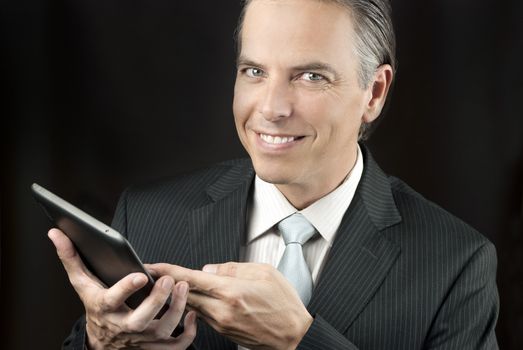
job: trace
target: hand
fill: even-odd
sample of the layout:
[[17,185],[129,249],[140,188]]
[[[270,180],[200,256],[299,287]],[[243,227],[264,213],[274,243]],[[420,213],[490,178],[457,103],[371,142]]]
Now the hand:
[[[174,285],[174,280],[169,276],[163,276],[157,280],[150,294],[137,309],[132,310],[125,304],[125,300],[136,291],[143,287],[147,282],[147,277],[141,273],[134,273],[125,277],[108,289],[93,275],[89,272],[81,260],[70,240],[59,229],[51,229],[48,235],[56,247],[57,253],[68,275],[70,281],[85,306],[87,325],[87,341],[89,349],[118,349],[131,347],[138,349],[185,349],[190,346],[196,334],[196,316],[195,312],[189,312],[184,319],[184,332],[176,338],[170,337],[173,331],[180,321],[184,311],[187,299],[188,283],[182,281]],[[170,294],[172,294],[172,300],[169,308],[160,319],[154,319],[164,304]]]
[[191,287],[187,302],[188,308],[197,311],[200,316],[217,331],[243,346],[255,349],[295,349],[309,328],[313,320],[294,289],[280,272],[270,265],[249,263],[228,263],[217,265],[206,265],[202,271],[192,270],[169,264],[160,264],[148,265],[151,269],[162,275],[171,275],[174,279],[187,281]]

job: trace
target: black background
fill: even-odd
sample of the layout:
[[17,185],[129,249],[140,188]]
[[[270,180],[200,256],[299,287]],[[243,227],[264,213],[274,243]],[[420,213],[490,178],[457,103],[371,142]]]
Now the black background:
[[[2,88],[1,230],[1,336],[3,349],[56,349],[83,310],[46,236],[48,222],[30,195],[29,185],[38,182],[106,222],[110,222],[119,193],[127,186],[185,172],[226,159],[246,155],[236,137],[231,109],[235,69],[233,33],[240,7],[238,1],[110,0],[103,1],[83,0],[58,1],[19,0],[2,3],[0,15],[0,72]],[[502,349],[523,349],[523,117],[520,106],[523,98],[523,1],[480,0],[393,0],[394,18],[398,41],[399,70],[389,109],[368,144],[384,170],[399,177],[427,197],[473,225],[494,242],[499,252],[498,283],[502,306],[497,332]]]

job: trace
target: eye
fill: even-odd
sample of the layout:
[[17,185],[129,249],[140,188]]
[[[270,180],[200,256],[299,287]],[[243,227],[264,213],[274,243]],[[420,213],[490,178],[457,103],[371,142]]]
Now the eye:
[[244,73],[249,77],[255,78],[259,77],[263,77],[264,73],[264,71],[258,68],[246,68],[245,70],[244,68]]
[[325,81],[326,79],[323,75],[316,73],[310,72],[306,72],[302,74],[300,78],[305,80],[314,82]]

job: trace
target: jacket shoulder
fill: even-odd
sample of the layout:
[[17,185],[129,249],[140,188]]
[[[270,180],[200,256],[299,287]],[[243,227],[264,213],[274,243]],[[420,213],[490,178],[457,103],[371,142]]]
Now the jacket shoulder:
[[160,261],[175,263],[187,266],[191,263],[188,254],[188,245],[190,241],[186,236],[187,232],[187,214],[211,203],[219,198],[218,194],[229,191],[234,191],[249,180],[252,168],[248,160],[235,160],[221,163],[207,168],[146,184],[130,187],[124,191],[120,198],[111,226],[125,235],[139,256],[145,261],[151,262]]
[[439,247],[447,247],[451,251],[455,249],[463,252],[468,251],[468,255],[485,245],[491,245],[488,239],[469,224],[454,215],[435,203],[427,199],[413,189],[400,179],[393,177],[389,177],[392,193],[397,207],[402,218],[401,226],[405,229],[401,230],[406,235],[405,239],[411,239],[422,240],[428,243],[433,250],[437,251]]
[[130,187],[124,191],[124,195],[128,202],[156,206],[177,201],[183,202],[186,207],[197,207],[206,203],[209,199],[206,190],[219,180],[231,174],[240,174],[247,171],[252,168],[252,164],[249,159],[236,159],[226,161],[204,168],[191,172],[182,174],[148,183]]

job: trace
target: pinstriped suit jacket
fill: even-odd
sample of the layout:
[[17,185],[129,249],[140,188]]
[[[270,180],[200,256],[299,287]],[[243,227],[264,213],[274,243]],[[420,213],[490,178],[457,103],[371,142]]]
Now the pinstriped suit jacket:
[[[497,349],[497,344],[494,332],[499,306],[496,284],[496,253],[492,244],[472,228],[415,192],[399,180],[385,175],[374,161],[367,148],[362,146],[365,169],[355,196],[343,219],[308,308],[315,320],[298,348],[307,349]],[[240,245],[246,225],[246,213],[254,172],[250,160],[228,162],[175,180],[128,190],[121,197],[112,226],[125,234],[145,262],[167,262],[197,269],[208,263],[238,262]],[[194,345],[196,349],[236,349],[236,345],[218,334],[205,324],[200,323]],[[82,349],[85,330],[85,319],[80,319],[64,344],[65,348]]]

